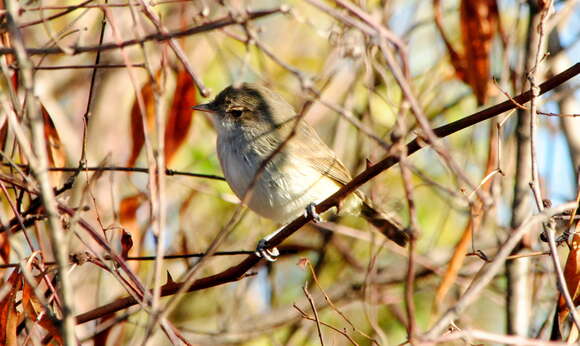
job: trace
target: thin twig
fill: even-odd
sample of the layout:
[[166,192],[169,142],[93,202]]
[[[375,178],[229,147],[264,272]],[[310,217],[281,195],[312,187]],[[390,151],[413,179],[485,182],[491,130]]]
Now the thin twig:
[[[255,251],[238,250],[240,251],[223,251],[215,252],[210,256],[226,256],[247,255],[251,255]],[[162,258],[167,259],[178,259],[199,258],[207,255],[204,253],[191,253],[193,254],[171,255],[166,255]],[[156,256],[130,256],[124,259],[127,261],[150,261],[155,260]],[[20,266],[20,263],[10,263],[6,264],[0,264],[0,269],[15,267]],[[55,265],[57,262],[47,261],[42,263],[47,266]],[[107,260],[113,260],[112,256],[106,255],[102,257]],[[281,253],[295,253],[295,251],[285,251],[281,250]],[[71,264],[77,263],[76,261],[72,261]],[[2,185],[0,182],[0,186]]]
[[580,113],[574,113],[570,114],[564,113],[554,113],[539,111],[538,111],[535,113],[547,116],[558,117],[571,117],[573,118],[580,117]]
[[339,333],[349,340],[353,345],[359,345],[349,334],[344,331],[341,330],[327,323],[320,321],[319,321],[315,318],[308,315],[303,311],[295,304],[291,305],[299,312],[302,317],[302,318],[317,322]]
[[307,283],[305,283],[304,287],[303,285],[303,290],[313,312],[319,338],[321,345],[324,345],[324,341],[320,325],[320,321],[317,310],[314,304],[312,297],[309,292],[307,287]]
[[[94,93],[96,77],[97,73],[97,68],[93,68],[91,75],[91,77],[85,110],[85,111],[82,117],[83,121],[83,130],[81,144],[82,142],[81,156],[78,164],[79,168],[85,167],[87,165],[86,154],[87,139],[87,135],[89,124],[91,107]],[[102,13],[101,25],[98,44],[102,45],[104,37],[106,26],[106,18],[105,13]],[[94,65],[98,66],[100,62],[101,52],[97,51],[95,58]],[[78,172],[75,172],[72,177],[74,180],[74,178]]]
[[[175,38],[176,37],[172,37],[167,40],[170,46],[179,60],[182,64],[191,77],[194,83],[198,89],[201,95],[205,97],[209,96],[209,91],[193,69],[185,53]],[[139,0],[145,14],[158,30],[160,34],[165,35],[169,35],[170,33],[168,29],[162,24],[159,18],[156,13],[152,10],[151,5],[147,3],[143,0]]]
[[[84,65],[63,65],[57,66],[59,65],[51,66],[34,66],[33,69],[36,70],[51,70],[74,69],[103,69],[124,68],[128,67],[124,64],[103,64],[99,65],[88,64]],[[129,67],[143,68],[146,66],[143,64],[134,64]],[[21,69],[17,66],[12,65],[8,67],[14,70],[17,70]]]
[[[53,15],[46,18],[42,18],[39,20],[37,20],[25,23],[19,25],[20,28],[24,28],[35,25],[43,23],[46,23],[52,20],[63,16],[77,9],[82,8],[93,0],[85,0],[85,1],[77,5],[67,7],[65,10],[59,13]],[[37,9],[41,11],[46,10],[46,8],[40,7]]]
[[443,332],[448,326],[452,322],[472,303],[476,300],[480,293],[489,283],[495,276],[503,266],[506,259],[524,235],[530,231],[534,226],[547,221],[554,215],[574,207],[574,203],[568,203],[549,209],[547,209],[540,213],[529,218],[518,228],[511,233],[509,238],[505,241],[492,261],[484,265],[460,299],[454,306],[446,311],[433,326],[430,330],[423,335],[421,339],[429,340],[435,338]]
[[332,301],[328,295],[322,287],[318,279],[314,269],[311,263],[306,259],[308,267],[311,273],[312,277],[321,293],[323,294],[325,300],[330,307],[337,313],[341,316],[343,320],[349,324],[354,331],[375,343],[377,342],[374,339],[365,333],[359,330],[347,317]]
[[[25,91],[26,109],[30,122],[32,138],[32,146],[29,150],[34,150],[35,155],[28,151],[27,159],[31,164],[32,171],[38,183],[46,215],[48,216],[48,232],[55,258],[57,263],[58,279],[62,301],[62,323],[58,325],[65,345],[76,345],[76,339],[74,329],[75,325],[74,314],[74,301],[72,293],[72,284],[69,278],[68,261],[67,255],[68,251],[68,241],[58,215],[57,205],[52,187],[50,183],[47,169],[48,163],[46,141],[44,130],[44,122],[36,95],[33,88],[34,84],[32,65],[26,52],[24,41],[18,25],[15,21],[17,8],[16,0],[7,1],[7,22],[18,62],[21,67],[20,74]],[[19,126],[16,120],[12,126]],[[28,143],[20,143],[21,147]]]
[[536,82],[536,75],[541,67],[539,66],[541,53],[544,46],[544,26],[548,16],[553,8],[553,0],[549,0],[543,4],[544,7],[541,12],[536,35],[538,35],[537,44],[535,48],[534,61],[531,71],[528,72],[528,79],[532,96],[530,100],[530,141],[529,141],[531,156],[531,180],[530,185],[534,193],[536,204],[539,210],[543,211],[542,195],[540,183],[536,144],[537,138],[537,101],[539,94],[539,88]]
[[457,340],[464,340],[462,344],[466,344],[464,338],[473,339],[469,344],[475,344],[476,340],[486,341],[493,344],[514,345],[543,346],[567,346],[568,344],[563,342],[547,341],[539,339],[535,339],[512,335],[504,335],[496,334],[481,330],[471,329],[463,330],[459,331],[455,331],[437,338],[427,340],[423,340],[427,343],[440,344],[450,344]]
[[[407,331],[409,343],[413,344],[415,339],[416,329],[414,294],[415,258],[415,249],[416,241],[420,234],[413,194],[413,187],[411,183],[411,173],[409,168],[407,152],[407,147],[398,142],[397,144],[400,148],[400,168],[405,196],[407,202],[410,224],[408,231],[409,235],[407,273],[404,291],[405,291],[405,305],[407,317]],[[406,131],[406,127],[402,118],[397,123],[399,127],[399,131],[402,133]]]
[[[69,47],[72,51],[72,55],[89,52],[110,50],[129,47],[151,41],[165,41],[170,39],[194,35],[210,31],[231,25],[238,24],[237,19],[227,16],[210,22],[184,30],[171,32],[166,34],[156,33],[148,35],[139,39],[134,39],[112,43],[106,43],[101,45],[91,46],[73,46]],[[52,47],[50,48],[26,48],[26,53],[30,55],[49,54],[61,54],[65,53],[60,47]],[[274,8],[272,9],[252,11],[248,12],[248,20],[251,20],[283,12],[282,8]],[[0,55],[15,54],[15,48],[0,48]]]
[[[71,6],[42,6],[27,8],[21,8],[22,12],[36,11],[47,10],[66,10],[72,7],[76,9],[77,8],[114,8],[134,6],[134,4],[129,2],[125,3],[102,4],[90,5],[85,4],[81,6],[77,5]],[[152,2],[152,6],[156,6],[168,4],[181,3],[186,3],[191,1],[189,0],[157,0]]]
[[[107,166],[97,166],[95,167],[86,167],[82,168],[74,167],[49,167],[48,170],[51,171],[74,172],[78,172],[79,170],[100,172],[107,171],[130,172],[145,173],[149,173],[149,168],[131,167]],[[189,172],[179,171],[171,169],[165,169],[165,175],[170,176],[186,176],[204,178],[214,180],[226,181],[224,177],[210,174],[195,173]],[[30,166],[22,164],[18,167],[25,169],[30,169]],[[7,166],[11,166],[11,164],[2,162],[0,165]]]

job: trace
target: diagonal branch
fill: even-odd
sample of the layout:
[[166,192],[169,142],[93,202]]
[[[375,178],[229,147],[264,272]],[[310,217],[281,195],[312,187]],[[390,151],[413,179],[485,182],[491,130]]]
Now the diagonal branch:
[[[399,157],[395,155],[388,155],[377,163],[369,167],[334,194],[321,203],[316,208],[316,213],[322,213],[336,205],[349,194],[365,183],[399,162]],[[247,257],[238,265],[231,267],[220,273],[202,278],[197,280],[189,287],[188,291],[194,291],[216,286],[231,282],[237,281],[244,278],[247,271],[260,262],[260,258],[253,254]],[[516,108],[517,104],[509,100],[443,126],[433,129],[434,133],[440,137],[445,137],[510,110]],[[77,316],[77,323],[84,323],[114,312],[130,307],[137,303],[133,297],[125,297]],[[580,73],[580,62],[571,67],[540,85],[540,94],[544,94],[569,80]],[[312,217],[300,216],[281,230],[268,242],[267,247],[276,246],[310,221]],[[182,287],[182,283],[170,282],[161,288],[161,296],[166,296],[174,294]],[[409,156],[425,147],[419,139],[415,139],[407,144],[407,152]],[[532,96],[532,91],[527,91],[513,98],[519,105],[528,102]]]

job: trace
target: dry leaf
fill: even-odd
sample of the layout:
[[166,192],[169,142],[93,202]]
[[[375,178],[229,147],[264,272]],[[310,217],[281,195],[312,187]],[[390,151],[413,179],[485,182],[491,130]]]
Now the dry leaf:
[[450,41],[447,37],[444,31],[443,25],[443,21],[441,11],[440,0],[433,0],[433,7],[435,23],[440,33],[446,47],[447,48],[451,63],[454,67],[457,78],[461,80],[466,81],[466,70],[465,61],[461,55],[454,49]]
[[8,122],[7,120],[1,125],[0,126],[0,150],[4,151],[6,143],[8,131]]
[[180,69],[177,78],[177,82],[172,103],[167,120],[165,132],[165,150],[166,162],[169,163],[186,138],[192,122],[192,111],[191,106],[196,104],[195,94],[195,86],[191,77],[187,71]]
[[433,8],[435,16],[435,23],[440,33],[448,51],[451,63],[455,69],[457,78],[470,85],[475,95],[479,105],[485,103],[488,96],[488,89],[490,78],[490,61],[489,57],[492,45],[493,38],[499,26],[499,13],[496,0],[484,0],[478,1],[462,0],[460,8],[462,42],[463,48],[463,53],[460,53],[455,50],[444,32],[442,16],[440,6],[440,0],[433,0]]
[[22,276],[19,270],[14,270],[7,282],[2,285],[11,285],[11,289],[2,300],[0,303],[0,345],[17,345],[17,329],[19,317],[19,314],[16,310],[16,297],[22,286]]
[[[55,126],[47,110],[41,104],[41,110],[44,126],[44,133],[46,141],[46,148],[49,167],[60,167],[64,166],[66,159],[65,151]],[[58,185],[62,176],[62,172],[50,172],[51,182],[54,186]]]
[[455,246],[453,254],[451,258],[439,285],[437,288],[434,301],[435,303],[434,308],[439,309],[452,286],[455,285],[459,272],[464,261],[468,250],[472,243],[473,232],[474,228],[474,223],[479,223],[480,216],[476,216],[469,219],[467,226],[464,228],[462,236],[458,243]]
[[[580,256],[580,234],[574,234],[572,241],[572,246],[567,259],[564,270],[564,276],[566,280],[567,287],[575,306],[580,305]],[[564,297],[560,294],[558,305],[558,315],[560,323],[560,326],[563,326],[565,321],[569,314],[569,310]]]
[[[145,141],[143,119],[137,98],[135,98],[131,112],[131,122],[130,127],[131,131],[132,147],[130,156],[127,162],[127,167],[133,167],[135,164],[143,146]],[[147,123],[147,128],[149,129],[153,128],[155,109],[155,100],[153,90],[153,82],[147,81],[140,91],[145,104],[145,116]],[[156,74],[156,78],[160,77],[160,69]]]
[[461,28],[465,62],[464,65],[469,67],[465,71],[465,80],[471,87],[477,99],[478,104],[481,105],[485,103],[488,95],[488,88],[490,77],[490,55],[493,38],[498,27],[499,15],[498,8],[496,0],[483,0],[477,1],[463,0],[460,7],[461,21]]
[[48,332],[59,344],[64,344],[58,329],[45,311],[43,306],[36,295],[33,287],[30,286],[26,280],[24,280],[23,285],[22,303],[23,309],[28,319],[38,324]]
[[[485,213],[481,200],[477,199],[473,204],[471,212],[472,216],[469,221],[464,230],[461,239],[455,247],[454,252],[450,260],[447,268],[439,286],[436,291],[435,302],[434,306],[437,310],[443,302],[450,289],[455,283],[466,256],[468,250],[472,242],[473,233],[478,230]],[[496,168],[498,156],[497,133],[494,126],[490,126],[489,135],[488,154],[484,176],[486,177],[493,172]],[[491,192],[492,183],[493,179],[488,179],[481,187],[482,192]]]
[[9,236],[9,232],[4,232],[0,233],[0,257],[4,263],[9,263],[10,254],[11,246],[10,248]]

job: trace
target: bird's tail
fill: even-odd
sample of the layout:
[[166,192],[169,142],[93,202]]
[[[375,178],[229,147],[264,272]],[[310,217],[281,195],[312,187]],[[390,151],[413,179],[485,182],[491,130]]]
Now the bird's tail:
[[402,247],[405,247],[409,239],[409,234],[404,229],[401,223],[395,215],[390,215],[375,208],[368,202],[363,199],[361,209],[361,215],[384,235],[391,240]]

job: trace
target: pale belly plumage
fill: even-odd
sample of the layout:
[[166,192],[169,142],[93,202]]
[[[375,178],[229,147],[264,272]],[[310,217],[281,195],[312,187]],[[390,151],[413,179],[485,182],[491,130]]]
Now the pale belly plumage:
[[[323,175],[311,166],[295,158],[291,158],[278,153],[266,166],[253,185],[249,198],[245,199],[245,204],[252,210],[262,216],[282,223],[290,221],[303,213],[310,203],[317,203],[325,199],[341,188],[335,181]],[[230,186],[237,196],[243,201],[260,165],[261,159],[254,153],[248,152],[239,147],[233,150],[218,150],[220,160],[224,174]]]

